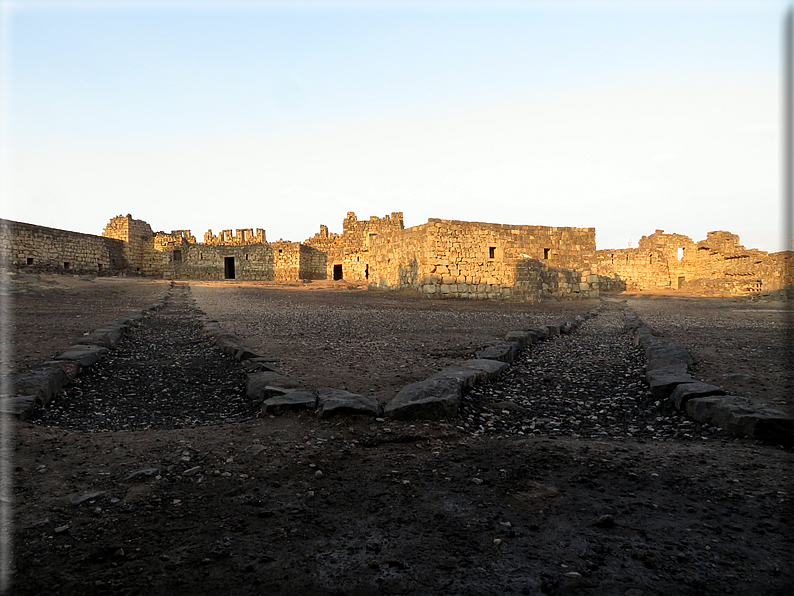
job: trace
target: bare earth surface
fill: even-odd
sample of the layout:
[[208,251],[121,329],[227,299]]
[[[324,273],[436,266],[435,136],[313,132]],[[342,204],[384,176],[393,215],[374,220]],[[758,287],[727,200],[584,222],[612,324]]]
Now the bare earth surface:
[[[742,394],[772,401],[788,400],[773,353],[781,319],[760,310],[784,308],[771,303],[693,301],[658,297],[612,296],[576,333],[538,345],[526,352],[503,379],[467,396],[459,417],[441,422],[400,423],[363,418],[318,419],[310,414],[260,417],[240,405],[240,367],[206,344],[178,286],[162,309],[149,314],[113,354],[57,399],[34,423],[17,423],[14,434],[15,594],[620,594],[790,594],[793,580],[791,450],[724,436],[716,429],[695,425],[649,397],[642,376],[642,357],[620,331],[623,299],[654,327],[694,353],[704,381],[744,370],[755,377]],[[399,387],[422,378],[508,331],[560,319],[593,307],[597,302],[532,305],[426,301],[410,295],[370,293],[327,284],[282,288],[264,285],[191,284],[191,294],[203,309],[309,387],[332,386],[388,399]],[[167,290],[156,282],[96,281],[85,294],[15,293],[17,363],[48,359],[56,350],[39,346],[38,336],[55,347],[118,317],[119,303],[140,310]],[[78,331],[58,313],[76,310],[98,322]],[[65,310],[36,309],[41,294]],[[172,340],[169,358],[155,348]],[[106,287],[119,291],[114,302],[107,300]],[[689,333],[684,324],[699,324],[698,333]]]

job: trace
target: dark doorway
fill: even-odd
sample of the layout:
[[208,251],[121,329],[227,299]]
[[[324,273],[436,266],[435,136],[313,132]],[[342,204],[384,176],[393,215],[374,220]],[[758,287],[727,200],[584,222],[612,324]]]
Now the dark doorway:
[[232,257],[224,257],[225,267],[225,279],[235,279],[235,263],[233,255]]
[[342,264],[335,264],[333,270],[333,279],[336,280],[341,280],[343,276],[342,268]]
[[682,289],[683,286],[685,281],[685,277],[678,277],[678,289]]
[[550,256],[550,248],[544,248],[544,254],[543,256],[544,260],[548,260]]

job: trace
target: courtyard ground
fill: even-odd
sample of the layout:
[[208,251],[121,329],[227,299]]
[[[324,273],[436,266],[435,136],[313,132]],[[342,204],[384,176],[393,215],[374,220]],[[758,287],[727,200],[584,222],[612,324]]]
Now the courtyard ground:
[[[649,398],[642,384],[642,359],[620,332],[623,300],[651,325],[699,357],[702,380],[738,382],[729,374],[746,373],[741,394],[791,408],[781,338],[788,304],[655,296],[613,296],[574,334],[530,348],[504,379],[467,397],[460,416],[444,421],[407,423],[363,418],[318,419],[309,413],[260,416],[243,408],[219,414],[207,406],[220,398],[205,391],[181,396],[180,363],[157,354],[152,345],[183,331],[190,370],[228,371],[229,402],[241,391],[239,366],[206,346],[175,293],[163,310],[151,314],[106,363],[99,364],[37,420],[14,425],[15,594],[621,594],[790,594],[793,576],[791,451],[694,425]],[[310,389],[328,385],[374,396],[384,403],[401,386],[424,377],[509,331],[566,318],[600,304],[568,302],[534,305],[456,301],[432,302],[410,294],[370,292],[333,283],[295,285],[190,283],[190,292],[201,308]],[[49,358],[81,334],[150,304],[167,290],[161,281],[43,277],[14,282],[14,362],[22,369]],[[164,383],[165,397],[137,404],[127,398],[147,379]],[[154,404],[170,406],[168,424],[158,425]],[[93,418],[97,399],[114,411],[113,417]],[[127,357],[140,360],[140,369],[121,363]],[[118,379],[128,369],[143,378]]]

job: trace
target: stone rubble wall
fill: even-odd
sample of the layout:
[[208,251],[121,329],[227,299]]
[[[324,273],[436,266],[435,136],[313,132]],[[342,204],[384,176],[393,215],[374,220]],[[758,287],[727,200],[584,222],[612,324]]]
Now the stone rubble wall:
[[[640,238],[637,248],[597,251],[598,271],[604,286],[611,289],[636,291],[671,288],[698,291],[708,295],[748,295],[765,293],[778,290],[788,285],[785,278],[786,266],[791,260],[792,252],[772,253],[746,248],[739,243],[739,236],[725,231],[715,231],[707,233],[707,238],[696,243],[686,236],[678,234],[666,234],[660,229],[653,234]],[[626,285],[620,288],[620,280]]]
[[39,272],[43,271],[85,273],[119,272],[125,268],[124,245],[120,240],[51,228],[7,220],[0,220],[0,259],[11,267],[20,269],[25,268]]

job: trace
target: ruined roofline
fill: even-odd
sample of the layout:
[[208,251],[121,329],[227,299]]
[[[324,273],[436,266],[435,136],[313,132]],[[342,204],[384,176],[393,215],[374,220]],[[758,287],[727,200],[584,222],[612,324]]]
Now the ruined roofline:
[[409,230],[437,223],[452,225],[472,225],[497,228],[505,230],[516,229],[528,231],[537,230],[547,230],[554,231],[571,230],[579,232],[587,232],[591,231],[595,232],[596,228],[592,227],[585,228],[566,226],[548,226],[524,224],[506,224],[460,220],[452,220],[436,218],[429,218],[427,223],[411,227],[405,229]]

